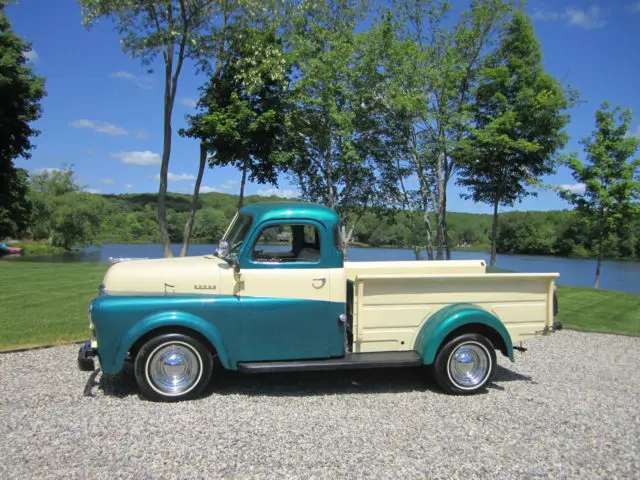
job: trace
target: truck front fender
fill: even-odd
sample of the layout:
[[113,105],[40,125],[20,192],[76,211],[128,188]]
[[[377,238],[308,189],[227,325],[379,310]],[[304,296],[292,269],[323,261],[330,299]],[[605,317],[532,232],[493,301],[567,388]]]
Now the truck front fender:
[[495,315],[472,304],[453,304],[438,311],[427,320],[421,329],[416,339],[414,350],[421,355],[423,363],[427,365],[432,364],[438,351],[446,338],[453,332],[459,329],[463,329],[467,332],[485,333],[494,345],[498,349],[512,361],[514,360],[513,349],[511,338],[505,326]]
[[150,332],[167,327],[179,327],[195,331],[204,337],[215,349],[220,361],[225,368],[229,368],[229,359],[219,331],[212,323],[190,313],[172,310],[173,311],[158,312],[147,316],[138,321],[127,330],[115,346],[115,353],[111,356],[111,361],[104,365],[101,357],[101,368],[106,373],[117,373],[122,367],[127,353],[139,339]]

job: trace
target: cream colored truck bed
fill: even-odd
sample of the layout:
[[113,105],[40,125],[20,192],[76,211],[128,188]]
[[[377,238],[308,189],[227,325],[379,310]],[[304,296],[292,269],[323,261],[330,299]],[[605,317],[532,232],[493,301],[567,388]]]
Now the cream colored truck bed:
[[347,277],[354,282],[353,330],[354,336],[353,352],[399,351],[412,349],[421,327],[437,310],[454,303],[471,303],[493,314],[505,324],[513,343],[536,336],[553,323],[553,289],[558,273],[486,273],[486,264],[482,261],[444,261],[435,262],[346,262]]

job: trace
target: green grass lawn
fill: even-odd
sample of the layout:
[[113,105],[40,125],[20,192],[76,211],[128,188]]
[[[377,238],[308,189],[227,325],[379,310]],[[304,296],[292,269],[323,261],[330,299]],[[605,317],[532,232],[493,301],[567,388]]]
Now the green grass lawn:
[[[38,263],[11,261],[0,261],[0,350],[4,350],[32,346],[49,345],[86,339],[89,335],[87,316],[88,303],[94,296],[109,264],[91,263]],[[573,287],[558,286],[559,312],[558,319],[568,328],[640,335],[640,295]]]
[[617,292],[606,290],[599,290],[558,285],[557,293],[559,306],[558,319],[565,327],[579,330],[583,330],[640,335],[640,295]]
[[97,263],[36,263],[7,260],[0,262],[0,350],[31,346],[55,344],[86,339],[90,334],[88,327],[87,310],[90,300],[98,294],[98,288],[109,264]]

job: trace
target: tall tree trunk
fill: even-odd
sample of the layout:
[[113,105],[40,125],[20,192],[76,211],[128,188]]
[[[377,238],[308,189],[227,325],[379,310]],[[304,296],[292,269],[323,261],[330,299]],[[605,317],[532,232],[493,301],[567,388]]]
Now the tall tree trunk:
[[446,186],[447,182],[446,181],[443,187],[444,191],[443,200],[442,215],[443,233],[445,245],[446,260],[451,260],[451,244],[448,231],[447,214],[447,203]]
[[498,217],[499,200],[495,200],[494,203],[493,221],[492,228],[491,249],[490,266],[495,266],[497,262],[496,263],[497,250],[498,228],[498,221],[499,215]]
[[444,233],[442,205],[438,205],[435,212],[436,216],[436,260],[444,260]]
[[409,197],[405,187],[403,177],[401,173],[400,160],[396,159],[397,172],[403,196],[403,207],[409,218],[411,226],[411,241],[414,254],[416,260],[420,260],[420,251],[417,232],[417,224]]
[[346,230],[346,226],[347,225],[344,224],[340,225],[340,236],[341,238],[343,257],[346,261],[347,257],[348,244],[350,240],[350,235],[348,235]]
[[[172,257],[171,245],[167,227],[166,214],[166,201],[168,168],[171,148],[171,119],[173,107],[177,90],[177,85],[184,59],[187,39],[187,34],[183,33],[180,41],[175,72],[173,66],[174,45],[173,41],[168,44],[166,52],[163,51],[165,63],[165,77],[164,110],[163,120],[164,124],[163,135],[163,150],[160,175],[160,180],[158,200],[158,221],[161,239],[165,257]],[[173,9],[170,4],[167,9],[168,21],[170,28],[173,28]],[[185,17],[185,4],[181,1],[181,15]]]
[[191,235],[197,209],[199,195],[199,191],[206,163],[207,154],[207,150],[204,144],[200,142],[200,160],[198,172],[194,188],[194,191],[191,205],[185,226],[183,236],[183,241],[180,254],[183,257],[187,255]]
[[594,288],[598,289],[600,284],[601,265],[603,256],[604,234],[602,225],[602,221],[600,221],[599,243],[598,250],[596,273],[594,285]]
[[433,194],[428,183],[428,180],[424,174],[422,161],[418,153],[418,146],[417,135],[413,126],[410,131],[411,138],[412,158],[416,172],[418,176],[420,189],[420,195],[422,202],[423,217],[426,231],[425,246],[427,258],[429,260],[434,260],[431,224],[429,214],[429,197],[432,196],[432,204],[433,202]]
[[[414,217],[414,212],[410,209],[408,209],[407,212],[410,218],[411,224],[411,241],[414,254],[416,260],[421,260],[420,252],[421,250],[419,244],[417,232],[417,223]],[[428,252],[427,255],[428,257]]]
[[328,150],[325,156],[325,178],[330,208],[335,209],[334,191],[331,172],[331,139],[329,139],[329,145]]
[[436,260],[444,260],[444,243],[443,220],[443,197],[444,189],[443,166],[443,155],[441,152],[438,156],[436,164],[436,172],[438,195],[435,207],[436,221]]
[[601,265],[602,259],[602,253],[599,253],[597,260],[597,264],[594,288],[598,289],[600,284]]
[[240,191],[238,206],[238,210],[239,209],[243,206],[244,194],[247,173],[249,162],[248,158],[247,160],[246,158],[243,164]]
[[425,201],[424,216],[424,221],[426,229],[426,233],[425,246],[428,260],[434,260],[433,244],[432,239],[431,223],[429,215],[428,202]]
[[165,87],[164,104],[163,127],[163,149],[160,174],[160,180],[158,198],[158,223],[160,234],[160,239],[163,246],[164,257],[172,257],[171,245],[168,231],[166,215],[166,205],[167,179],[171,145],[171,89],[172,57],[168,57],[165,72]]
[[[194,192],[191,206],[187,220],[185,224],[185,233],[181,250],[181,256],[186,255],[190,239],[190,234],[195,218],[197,206],[197,201],[199,194],[200,183],[206,162],[206,148],[203,154],[203,146],[201,142],[200,147],[200,161],[197,180],[194,188]],[[217,46],[217,51],[213,75],[218,76],[220,72],[221,59],[224,49],[224,44],[226,36],[226,30],[229,18],[231,14],[229,8],[230,6],[228,1],[224,0],[223,5],[223,21],[221,29],[222,34]],[[185,35],[181,48],[176,76],[174,78],[174,85],[173,98],[175,98],[175,81],[182,65],[183,56],[186,37]],[[185,3],[180,2],[183,9]],[[187,229],[189,230],[189,236],[186,235]],[[205,160],[203,165],[203,155]]]
[[[407,212],[410,217],[412,231],[411,232],[411,241],[414,254],[416,261],[421,259],[420,253],[420,249],[417,232],[417,223],[414,217],[414,213],[410,208]],[[427,254],[428,257],[428,251]]]
[[357,215],[355,219],[347,231],[346,217],[346,213],[343,214],[340,214],[340,218],[342,219],[339,229],[340,238],[344,259],[347,260],[347,254],[348,246],[353,236],[356,227],[361,217],[360,215]]

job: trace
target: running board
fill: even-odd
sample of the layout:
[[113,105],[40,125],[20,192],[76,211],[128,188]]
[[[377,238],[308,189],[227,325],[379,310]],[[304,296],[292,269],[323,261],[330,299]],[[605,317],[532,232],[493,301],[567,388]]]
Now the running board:
[[414,351],[403,351],[399,352],[348,353],[344,357],[310,360],[273,361],[269,362],[238,362],[239,372],[248,373],[277,372],[304,371],[316,371],[346,369],[362,369],[417,366],[422,365],[422,357]]

